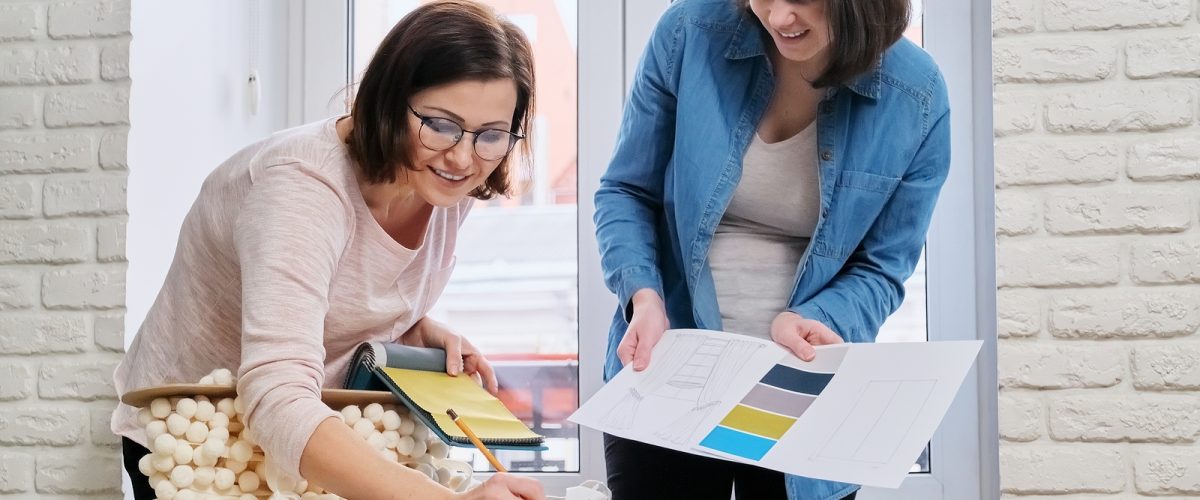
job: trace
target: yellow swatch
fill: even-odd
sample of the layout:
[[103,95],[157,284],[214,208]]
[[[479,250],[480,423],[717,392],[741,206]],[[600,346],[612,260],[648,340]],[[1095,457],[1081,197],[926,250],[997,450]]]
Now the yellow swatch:
[[783,436],[796,420],[795,418],[767,412],[739,404],[721,421],[720,425],[776,440]]
[[466,435],[451,419],[445,410],[453,408],[482,441],[541,439],[505,407],[502,402],[476,383],[471,377],[464,375],[453,377],[443,372],[389,368],[382,368],[388,377],[402,390],[413,403],[430,413],[443,432],[454,438],[468,439]]

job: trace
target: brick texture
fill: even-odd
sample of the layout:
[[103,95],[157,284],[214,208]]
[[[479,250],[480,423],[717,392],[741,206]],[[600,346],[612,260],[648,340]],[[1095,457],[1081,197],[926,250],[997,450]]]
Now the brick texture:
[[997,309],[1001,498],[1008,500],[1087,500],[1141,498],[1200,498],[1200,272],[1200,3],[1195,0],[992,0],[992,6],[997,262]]
[[126,184],[130,82],[130,0],[0,0],[0,498],[107,499],[121,498],[119,439],[108,430],[109,415],[116,405],[112,374],[124,347]]

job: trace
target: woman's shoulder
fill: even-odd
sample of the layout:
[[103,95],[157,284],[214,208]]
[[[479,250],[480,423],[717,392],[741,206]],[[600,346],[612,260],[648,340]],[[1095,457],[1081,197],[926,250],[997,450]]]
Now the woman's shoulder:
[[248,162],[250,176],[253,181],[275,170],[301,170],[308,176],[325,183],[338,190],[345,188],[347,183],[354,179],[350,160],[344,145],[338,140],[333,124],[335,119],[328,119],[275,132],[252,147],[253,152]]
[[300,161],[312,167],[336,166],[343,161],[345,154],[345,146],[338,140],[334,127],[335,119],[331,118],[278,131],[263,139],[259,144],[259,150],[255,158],[259,163],[272,164]]
[[668,8],[663,17],[664,20],[707,30],[733,32],[737,27],[743,14],[736,0],[675,0]]
[[940,69],[928,52],[908,39],[903,37],[883,54],[878,69],[882,82],[924,99],[928,99],[933,103],[944,103],[947,99],[945,84]]

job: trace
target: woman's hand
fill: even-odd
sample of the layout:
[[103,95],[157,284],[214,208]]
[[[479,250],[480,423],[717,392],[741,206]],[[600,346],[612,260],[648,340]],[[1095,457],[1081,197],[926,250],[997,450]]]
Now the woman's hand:
[[777,343],[788,349],[801,359],[805,361],[811,361],[815,356],[815,350],[813,346],[845,343],[843,339],[820,321],[804,318],[798,314],[788,311],[779,314],[771,323],[771,337]]
[[651,361],[651,352],[669,326],[663,301],[653,289],[641,289],[635,293],[632,299],[633,311],[629,326],[617,349],[617,355],[623,365],[629,365],[631,361],[635,371],[643,371]]
[[485,388],[494,395],[498,392],[498,384],[493,367],[473,344],[441,323],[425,316],[400,338],[402,344],[411,346],[443,348],[446,353],[446,372],[454,377],[461,373],[465,373],[482,381]]
[[453,495],[450,499],[457,500],[544,500],[545,497],[542,486],[538,481],[531,478],[516,476],[504,473],[496,473],[480,486],[464,493]]

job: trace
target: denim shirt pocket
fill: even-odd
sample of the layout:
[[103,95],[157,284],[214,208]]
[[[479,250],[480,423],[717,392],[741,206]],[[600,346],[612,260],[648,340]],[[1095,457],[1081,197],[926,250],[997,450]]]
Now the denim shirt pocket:
[[813,252],[821,256],[843,261],[856,249],[898,185],[901,178],[887,176],[868,172],[851,170],[842,170],[837,179],[831,198],[830,207],[823,227],[819,229]]

